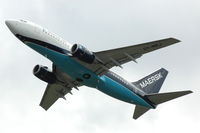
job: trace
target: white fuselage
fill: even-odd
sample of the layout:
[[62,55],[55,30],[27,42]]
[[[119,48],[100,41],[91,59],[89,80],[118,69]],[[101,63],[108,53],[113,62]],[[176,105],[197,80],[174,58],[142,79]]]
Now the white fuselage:
[[53,44],[58,47],[66,50],[70,52],[72,45],[73,44],[71,44],[62,38],[55,34],[40,26],[31,22],[23,20],[18,21],[14,20],[9,20],[7,21],[6,22],[7,26],[9,27],[14,35],[16,35],[20,33],[20,35],[32,38],[33,39],[41,40],[47,43],[52,44]]

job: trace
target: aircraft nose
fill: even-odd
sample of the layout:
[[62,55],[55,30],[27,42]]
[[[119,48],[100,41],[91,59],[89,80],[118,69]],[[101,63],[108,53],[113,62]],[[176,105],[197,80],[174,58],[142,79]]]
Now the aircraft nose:
[[10,30],[13,34],[17,34],[17,28],[18,22],[14,20],[6,20],[5,23]]

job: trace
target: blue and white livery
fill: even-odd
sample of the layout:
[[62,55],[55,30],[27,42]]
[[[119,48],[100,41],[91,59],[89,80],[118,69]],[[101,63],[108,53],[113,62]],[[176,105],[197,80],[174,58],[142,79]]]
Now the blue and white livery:
[[110,96],[128,103],[136,105],[133,117],[135,120],[150,109],[155,109],[157,105],[181,96],[191,93],[191,91],[187,91],[164,93],[158,93],[168,73],[168,71],[163,68],[136,82],[129,82],[111,71],[110,70],[113,66],[118,66],[122,68],[122,64],[132,61],[136,62],[136,59],[149,52],[174,44],[180,41],[174,38],[170,38],[136,45],[104,51],[96,52],[91,52],[83,46],[79,44],[71,44],[55,34],[40,26],[28,21],[22,20],[7,20],[6,24],[12,33],[25,44],[52,61],[52,72],[46,66],[36,65],[33,70],[33,74],[40,79],[48,83],[47,87],[40,103],[41,107],[47,110],[60,98],[65,99],[65,95],[71,92],[72,88],[79,89],[77,88],[83,85],[95,88],[104,93]]

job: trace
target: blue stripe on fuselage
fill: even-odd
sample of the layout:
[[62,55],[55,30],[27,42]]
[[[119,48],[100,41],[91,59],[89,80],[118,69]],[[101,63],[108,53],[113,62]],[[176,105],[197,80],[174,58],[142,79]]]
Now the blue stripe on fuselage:
[[[52,50],[36,44],[28,42],[27,45],[44,56],[49,59],[60,69],[64,72],[68,74],[73,80],[76,80],[78,78],[83,80],[82,84],[92,87],[96,88],[98,76],[96,75],[92,72],[81,65],[74,60],[69,57],[69,56]],[[85,74],[86,73],[91,75],[91,78],[86,80],[87,79],[83,79],[83,74]]]
[[[75,80],[78,78],[84,79],[83,80],[83,82],[80,82],[84,85],[91,87],[96,88],[106,94],[123,101],[126,102],[134,104],[137,104],[151,108],[153,107],[144,100],[144,99],[137,95],[133,92],[119,83],[108,77],[104,75],[103,76],[99,76],[94,73],[88,69],[78,63],[67,55],[63,54],[57,52],[34,43],[27,42],[26,44],[33,49],[43,55],[49,59],[55,64],[56,64],[58,68],[59,68],[64,72],[68,74],[71,78]],[[91,75],[91,78],[87,79],[85,79],[81,76],[86,73]]]
[[102,76],[101,77],[101,81],[104,81],[101,83],[99,83],[99,87],[98,89],[103,92],[106,93],[106,94],[123,101],[129,103],[133,104],[137,104],[147,107],[151,108],[153,107],[149,104],[142,98],[130,90],[119,83],[108,77],[104,75]]

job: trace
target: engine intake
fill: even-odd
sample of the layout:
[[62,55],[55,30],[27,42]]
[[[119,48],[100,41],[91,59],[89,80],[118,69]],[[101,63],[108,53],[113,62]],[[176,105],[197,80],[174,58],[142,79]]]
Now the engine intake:
[[87,63],[92,64],[95,60],[95,55],[91,52],[88,50],[83,46],[79,44],[74,44],[71,49],[71,52],[74,57],[76,57],[82,61],[86,62]]
[[48,82],[46,83],[52,84],[56,82],[56,77],[54,73],[48,70],[48,68],[44,66],[38,65],[36,65],[33,70],[33,74],[38,78],[43,81]]

